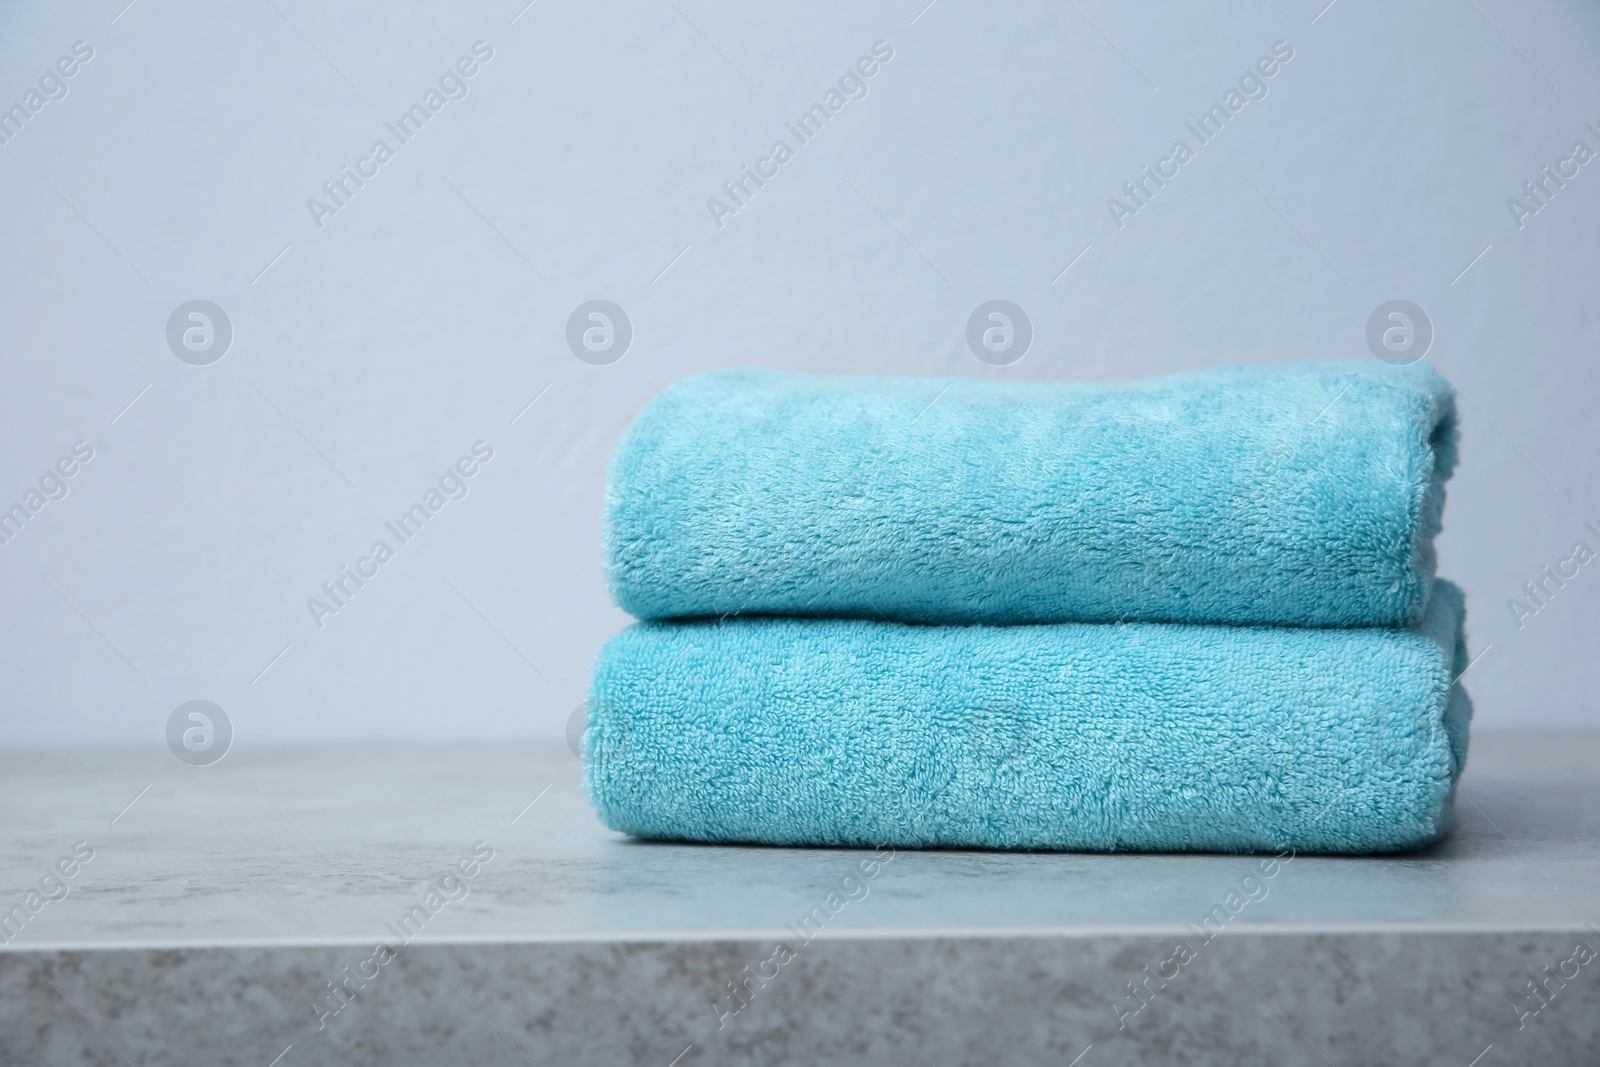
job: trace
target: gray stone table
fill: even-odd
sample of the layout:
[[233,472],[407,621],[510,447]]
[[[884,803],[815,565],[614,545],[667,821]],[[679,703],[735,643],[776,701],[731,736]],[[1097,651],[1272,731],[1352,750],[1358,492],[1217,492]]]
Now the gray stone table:
[[0,1064],[646,1064],[1078,1064],[1600,1064],[1600,893],[1600,734],[1475,737],[1453,836],[1427,851],[1384,858],[1294,857],[1265,872],[1261,857],[856,851],[714,847],[636,842],[601,828],[581,794],[579,763],[562,743],[234,751],[212,767],[187,767],[165,751],[0,754],[0,909],[9,909],[0,956]]

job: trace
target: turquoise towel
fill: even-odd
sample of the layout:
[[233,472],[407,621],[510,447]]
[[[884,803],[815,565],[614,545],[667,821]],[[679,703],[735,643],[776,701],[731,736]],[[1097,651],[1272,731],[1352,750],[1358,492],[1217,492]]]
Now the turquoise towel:
[[929,846],[1107,850],[1382,852],[1426,845],[1448,830],[1453,784],[1464,763],[1470,703],[1453,678],[1465,668],[1462,595],[1440,581],[1423,620],[1410,631],[1208,627],[1180,624],[928,627],[869,621],[757,618],[635,625],[607,642],[594,668],[584,749],[588,795],[606,826],[641,837],[782,845]]
[[1405,626],[1417,620],[1433,575],[1444,484],[1456,460],[1453,392],[1425,363],[1399,369],[1371,361],[1216,370],[1131,384],[1090,386],[804,376],[760,371],[721,371],[682,380],[645,407],[612,460],[604,527],[607,575],[616,603],[639,618],[773,614],[990,624],[1132,620],[1323,626]]

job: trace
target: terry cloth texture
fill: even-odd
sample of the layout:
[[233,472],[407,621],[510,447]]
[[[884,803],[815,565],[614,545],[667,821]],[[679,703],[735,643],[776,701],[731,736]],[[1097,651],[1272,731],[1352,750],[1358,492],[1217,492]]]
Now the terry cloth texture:
[[1223,369],[1128,384],[1094,386],[811,376],[747,370],[708,373],[680,381],[647,406],[624,437],[611,466],[604,525],[607,576],[615,602],[639,619],[770,614],[989,624],[1126,620],[1317,626],[1408,626],[1419,618],[1436,567],[1433,546],[1455,453],[1454,391],[1424,363],[1398,369],[1372,361]]
[[1471,704],[1454,678],[1465,666],[1462,593],[1440,580],[1421,622],[1410,630],[1213,627],[1172,624],[929,627],[870,621],[757,618],[635,625],[607,642],[594,666],[584,747],[586,789],[604,824],[647,838],[796,845],[1157,850],[1379,852],[1417,847],[1439,838],[1449,826],[1453,785],[1464,763]]

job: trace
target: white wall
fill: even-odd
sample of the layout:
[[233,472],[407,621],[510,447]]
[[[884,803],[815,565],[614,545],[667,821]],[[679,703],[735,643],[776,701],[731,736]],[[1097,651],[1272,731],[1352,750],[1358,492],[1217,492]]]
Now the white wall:
[[[1367,315],[1391,297],[1418,301],[1438,330],[1429,359],[1464,391],[1464,458],[1447,506],[1441,570],[1468,588],[1474,652],[1493,646],[1468,676],[1483,728],[1595,726],[1600,563],[1588,566],[1519,630],[1506,602],[1600,522],[1594,456],[1600,162],[1589,165],[1519,230],[1506,201],[1581,139],[1600,151],[1600,11],[1589,3],[1437,2],[1166,5],[1159,17],[1106,1],[991,5],[951,0],[793,5],[538,0],[442,5],[215,4],[105,0],[86,5],[10,4],[0,18],[0,105],[17,101],[79,39],[95,54],[0,152],[0,303],[4,317],[0,503],[10,505],[80,439],[95,455],[0,553],[0,745],[158,744],[173,707],[203,697],[227,709],[242,744],[385,738],[557,736],[582,696],[591,654],[626,618],[605,599],[597,537],[605,464],[619,433],[658,387],[700,369],[743,364],[816,371],[1061,380],[1122,379],[1222,363],[1364,356]],[[480,438],[495,455],[434,521],[319,631],[305,603]],[[1279,40],[1295,57],[1140,213],[1116,227],[1105,203]],[[880,39],[895,54],[825,130],[719,229],[705,201],[788,132],[784,129]],[[399,115],[480,39],[494,57],[320,229],[305,204]],[[994,296],[1020,303],[1037,329],[1032,351],[1010,368],[980,364],[962,340],[968,313]],[[594,297],[624,306],[636,335],[620,363],[588,366],[563,341],[568,313]],[[199,297],[225,308],[235,337],[221,361],[197,367],[174,358],[163,331],[175,307]]]

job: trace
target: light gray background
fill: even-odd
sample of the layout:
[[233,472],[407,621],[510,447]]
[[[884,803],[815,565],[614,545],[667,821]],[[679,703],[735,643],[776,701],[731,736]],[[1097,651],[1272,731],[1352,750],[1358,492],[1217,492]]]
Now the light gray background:
[[[606,600],[598,522],[606,461],[625,425],[660,386],[702,369],[745,364],[814,371],[1041,380],[1124,379],[1231,362],[1366,357],[1364,323],[1379,302],[1403,296],[1427,309],[1438,333],[1429,359],[1463,391],[1464,458],[1447,507],[1440,570],[1468,588],[1478,729],[1596,725],[1598,561],[1518,630],[1506,602],[1600,520],[1594,473],[1600,160],[1518,230],[1505,201],[1600,122],[1600,10],[1588,2],[1523,5],[1506,0],[1189,5],[836,3],[773,8],[679,0],[411,5],[118,0],[88,5],[9,5],[0,18],[0,106],[15,102],[77,39],[96,55],[0,154],[3,345],[0,504],[14,503],[75,440],[91,442],[96,458],[0,554],[0,745],[160,745],[173,707],[203,697],[228,710],[240,745],[371,739],[557,736],[582,696],[591,655],[627,618]],[[320,632],[305,603],[478,438],[496,449],[464,501],[451,504]],[[704,202],[771,143],[878,39],[896,54],[855,101],[720,230]],[[1280,39],[1296,51],[1281,73],[1122,230],[1105,204]],[[335,176],[480,38],[495,57],[341,212],[317,229],[305,201]],[[1011,368],[980,364],[962,341],[967,314],[992,297],[1017,301],[1033,318],[1034,349]],[[614,299],[632,316],[634,346],[615,366],[584,365],[563,341],[568,313],[592,298]],[[225,359],[203,368],[178,361],[163,338],[173,308],[198,297],[225,307],[236,335]]]

